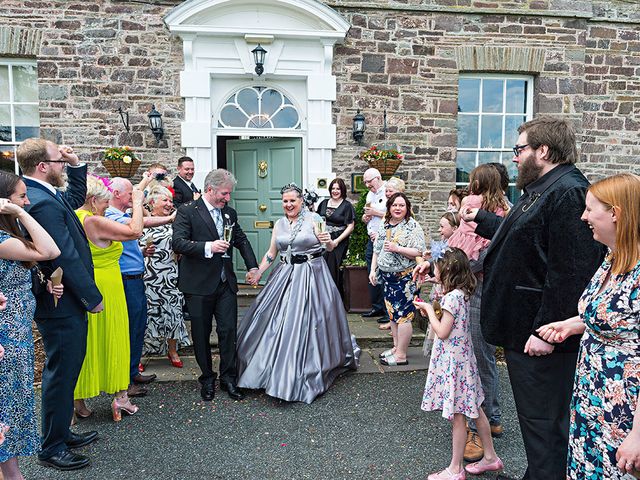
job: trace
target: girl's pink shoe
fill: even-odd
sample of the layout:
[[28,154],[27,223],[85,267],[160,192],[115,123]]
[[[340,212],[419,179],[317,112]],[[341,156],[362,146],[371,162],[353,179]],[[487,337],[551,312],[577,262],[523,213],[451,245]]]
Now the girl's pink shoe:
[[466,465],[465,468],[466,471],[471,474],[478,475],[482,474],[486,472],[491,472],[500,471],[504,469],[504,465],[501,459],[498,456],[494,462],[482,464],[482,460],[477,462]]
[[443,471],[436,473],[430,474],[426,480],[466,480],[465,470],[463,469],[458,473],[452,473],[447,467]]

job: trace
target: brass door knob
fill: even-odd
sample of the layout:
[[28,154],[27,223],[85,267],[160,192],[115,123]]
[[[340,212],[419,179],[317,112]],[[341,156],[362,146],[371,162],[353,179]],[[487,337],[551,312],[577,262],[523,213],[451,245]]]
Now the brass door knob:
[[265,212],[267,210],[267,206],[265,204],[261,204],[260,206],[259,204],[259,208],[258,206],[260,212]]

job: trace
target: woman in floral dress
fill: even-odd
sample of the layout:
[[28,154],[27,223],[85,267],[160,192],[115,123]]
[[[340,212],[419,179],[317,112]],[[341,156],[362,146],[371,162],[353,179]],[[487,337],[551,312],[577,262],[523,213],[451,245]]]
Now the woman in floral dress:
[[579,302],[579,316],[560,322],[551,323],[539,329],[540,337],[551,343],[564,341],[570,335],[583,334],[578,359],[571,410],[567,478],[585,480],[632,478],[626,474],[640,470],[640,414],[636,414],[640,387],[640,177],[632,174],[621,174],[599,181],[591,186],[586,197],[586,208],[582,216],[593,231],[594,239],[609,247],[609,254],[586,288]]
[[[145,229],[140,242],[142,246],[155,245],[155,251],[153,255],[145,257],[145,269],[144,278],[148,309],[148,322],[145,334],[143,354],[167,355],[172,365],[178,368],[183,368],[183,363],[178,354],[177,349],[191,344],[183,318],[183,307],[184,299],[182,293],[177,289],[178,267],[171,245],[172,239],[172,227],[170,223],[163,225]],[[173,209],[172,196],[170,191],[162,185],[156,185],[148,191],[145,201],[146,205],[151,211],[151,216],[169,216]]]
[[369,280],[373,286],[379,283],[383,284],[385,303],[391,323],[394,347],[381,354],[381,363],[388,366],[407,365],[407,350],[412,334],[412,321],[415,315],[415,308],[413,302],[416,286],[412,279],[412,272],[416,264],[416,259],[426,248],[424,233],[421,227],[413,217],[410,201],[404,193],[396,193],[387,200],[387,211],[373,246],[373,255]]
[[[60,255],[60,251],[51,237],[32,217],[19,206],[7,199],[16,187],[26,190],[23,182],[16,175],[0,172],[0,290],[6,297],[0,303],[0,332],[1,353],[0,358],[0,436],[4,435],[4,441],[0,445],[0,469],[5,479],[22,478],[18,465],[17,457],[37,454],[40,448],[40,438],[37,427],[34,387],[34,358],[32,326],[36,303],[31,290],[32,282],[30,269],[36,261],[51,260]],[[20,220],[20,225],[30,234],[31,242],[25,239],[16,219]]]

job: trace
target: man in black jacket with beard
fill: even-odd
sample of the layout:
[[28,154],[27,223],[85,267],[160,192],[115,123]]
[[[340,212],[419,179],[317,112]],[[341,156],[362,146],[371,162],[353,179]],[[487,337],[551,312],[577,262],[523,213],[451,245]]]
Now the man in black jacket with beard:
[[579,338],[574,336],[561,344],[551,345],[539,338],[535,332],[540,326],[577,315],[578,299],[603,258],[603,247],[593,240],[590,230],[580,217],[585,207],[585,197],[589,182],[574,165],[578,158],[574,133],[567,121],[548,117],[541,117],[520,125],[517,144],[514,148],[514,161],[518,166],[517,186],[524,192],[505,219],[484,210],[469,209],[460,213],[465,220],[477,222],[476,233],[491,240],[484,262],[484,281],[481,305],[481,330],[488,343],[503,346],[529,467],[522,478],[536,480],[559,480],[565,478],[569,422],[569,408],[576,364]]

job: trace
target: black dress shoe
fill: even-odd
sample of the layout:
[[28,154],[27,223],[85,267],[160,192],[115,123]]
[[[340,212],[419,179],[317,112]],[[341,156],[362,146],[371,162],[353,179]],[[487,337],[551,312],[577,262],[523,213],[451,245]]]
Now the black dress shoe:
[[71,432],[67,441],[65,442],[68,448],[79,448],[89,444],[96,440],[98,436],[98,431],[89,431],[89,432],[78,434]]
[[385,314],[384,313],[382,310],[377,310],[373,309],[368,312],[362,314],[361,316],[365,318],[368,318],[379,317]]
[[231,382],[222,382],[221,380],[220,385],[221,390],[226,391],[230,398],[234,400],[242,400],[246,397],[242,392],[237,386],[237,385]]
[[390,321],[388,316],[384,316],[377,319],[377,323],[381,324],[388,323]]
[[139,374],[133,377],[133,382],[137,384],[148,384],[155,380],[158,376],[156,374],[152,374],[148,375]]
[[203,384],[201,388],[201,396],[204,401],[211,401],[214,399],[215,393],[215,387],[214,383],[206,383],[208,384]]
[[63,450],[46,459],[38,458],[38,463],[46,467],[49,467],[65,471],[81,469],[89,465],[90,461],[88,457],[72,452],[69,450]]

